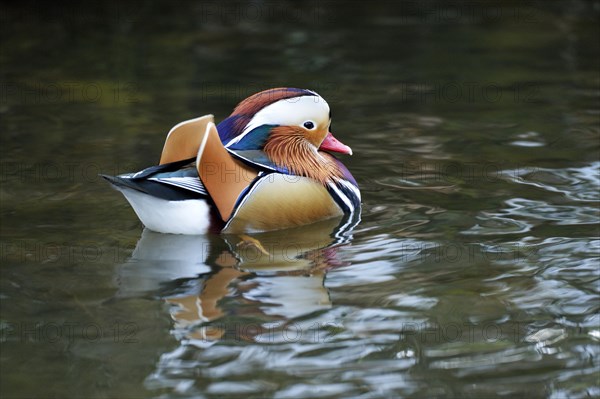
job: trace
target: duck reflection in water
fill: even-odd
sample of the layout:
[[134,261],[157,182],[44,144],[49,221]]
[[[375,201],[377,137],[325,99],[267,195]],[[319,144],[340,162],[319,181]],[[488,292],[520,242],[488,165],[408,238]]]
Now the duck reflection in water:
[[[247,329],[238,338],[251,340],[261,332],[260,324],[279,321],[282,328],[293,319],[331,306],[329,295],[324,285],[327,270],[344,265],[339,250],[351,240],[352,230],[359,221],[359,214],[352,217],[347,216],[330,219],[302,227],[250,235],[203,235],[193,236],[162,234],[144,230],[130,259],[118,269],[119,297],[159,296],[169,304],[174,326],[173,334],[180,340],[191,340],[204,343],[226,338],[227,329],[218,324],[226,316],[236,320],[251,319],[257,328]],[[229,297],[238,303],[233,306],[223,306]]]

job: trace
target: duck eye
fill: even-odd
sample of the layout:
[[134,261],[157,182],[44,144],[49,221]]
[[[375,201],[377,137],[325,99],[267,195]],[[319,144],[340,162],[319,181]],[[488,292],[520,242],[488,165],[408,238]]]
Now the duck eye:
[[305,128],[310,130],[314,128],[315,126],[313,122],[311,121],[307,121],[303,123],[303,125]]

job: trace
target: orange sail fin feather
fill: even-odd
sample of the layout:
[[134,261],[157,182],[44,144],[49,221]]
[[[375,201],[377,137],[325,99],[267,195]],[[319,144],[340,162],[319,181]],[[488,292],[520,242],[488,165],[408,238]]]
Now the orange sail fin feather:
[[249,167],[231,156],[223,146],[220,140],[216,127],[211,121],[207,126],[197,154],[196,165],[199,176],[218,209],[223,221],[228,220],[240,195],[252,182],[257,176],[257,172],[253,168]]
[[205,115],[205,116],[180,123],[171,129],[167,136],[160,159],[159,165],[196,157],[202,140],[208,124],[214,122],[214,115]]

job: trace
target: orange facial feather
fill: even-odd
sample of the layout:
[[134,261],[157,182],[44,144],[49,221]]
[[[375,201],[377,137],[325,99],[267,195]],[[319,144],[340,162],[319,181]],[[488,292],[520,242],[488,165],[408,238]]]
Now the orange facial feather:
[[280,167],[286,168],[295,175],[308,177],[325,184],[337,178],[342,178],[342,173],[336,163],[333,162],[330,157],[321,155],[309,141],[305,135],[306,131],[300,127],[284,126],[273,128],[269,137],[263,149],[272,161]]

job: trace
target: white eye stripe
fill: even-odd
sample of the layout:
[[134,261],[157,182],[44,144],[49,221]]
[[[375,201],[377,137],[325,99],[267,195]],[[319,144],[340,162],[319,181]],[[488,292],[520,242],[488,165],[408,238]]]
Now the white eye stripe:
[[[313,122],[315,126],[325,125],[329,119],[330,108],[326,101],[320,96],[301,96],[290,99],[281,100],[269,105],[257,112],[251,120],[246,126],[241,134],[229,141],[226,145],[226,148],[238,142],[252,130],[262,125],[297,126],[303,126],[303,123],[309,121]],[[294,99],[294,103],[289,101]]]

